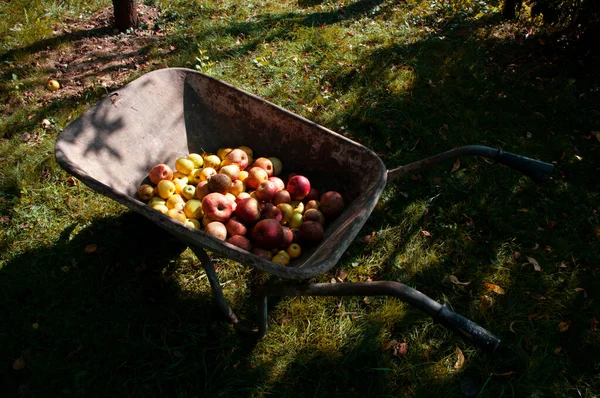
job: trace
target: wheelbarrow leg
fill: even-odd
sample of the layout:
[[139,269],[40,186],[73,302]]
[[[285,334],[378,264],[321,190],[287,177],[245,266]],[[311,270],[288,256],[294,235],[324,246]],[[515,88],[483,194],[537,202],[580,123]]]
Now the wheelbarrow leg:
[[212,261],[204,249],[199,247],[189,246],[197,257],[202,265],[207,275],[216,304],[219,309],[226,317],[229,322],[233,325],[235,329],[245,333],[257,336],[259,338],[263,337],[266,332],[267,326],[267,296],[261,297],[257,305],[259,322],[258,330],[242,325],[237,316],[229,306],[225,298],[217,275]]

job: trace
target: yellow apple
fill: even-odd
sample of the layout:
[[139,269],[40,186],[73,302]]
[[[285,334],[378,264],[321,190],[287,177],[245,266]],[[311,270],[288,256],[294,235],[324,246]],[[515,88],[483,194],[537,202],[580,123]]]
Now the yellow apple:
[[49,79],[47,83],[47,88],[51,91],[56,91],[61,88],[59,82],[53,79]]
[[152,207],[156,205],[165,205],[166,207],[166,200],[158,196],[154,196],[153,199],[152,197],[148,203],[149,206]]
[[270,260],[274,263],[284,266],[285,266],[289,265],[290,259],[283,255],[277,254]]
[[204,215],[202,208],[202,201],[197,199],[191,199],[186,202],[183,208],[185,215],[190,219],[201,219]]
[[213,154],[204,157],[204,167],[207,168],[211,168],[217,170],[220,168],[221,160],[217,155],[211,155]]
[[298,213],[303,214],[304,212],[304,203],[300,201],[292,201],[291,204],[295,213]]
[[177,220],[183,223],[185,223],[186,219],[187,219],[183,210],[181,209],[174,208],[169,210],[168,210],[167,214],[168,216]]
[[194,168],[196,168],[197,169],[202,167],[204,162],[202,156],[196,153],[190,153],[187,157],[187,159],[191,160],[194,164]]
[[167,199],[174,194],[175,194],[175,189],[176,191],[175,184],[170,180],[160,180],[157,186],[158,194],[161,198],[166,199]]
[[193,161],[189,159],[185,158],[178,158],[176,161],[175,166],[176,170],[181,173],[187,175],[193,170],[195,165]]
[[204,167],[200,172],[200,181],[208,181],[213,175],[217,174],[217,172],[214,168],[210,167]]
[[243,182],[248,178],[248,171],[243,170],[243,171],[240,172],[238,179]]
[[232,151],[232,148],[221,148],[217,150],[217,156],[221,159],[219,160],[223,160],[228,153]]
[[148,184],[144,184],[139,187],[138,191],[138,195],[140,199],[146,202],[153,198],[154,196],[154,187]]
[[172,209],[177,208],[182,209],[185,203],[185,200],[178,194],[173,194],[167,199],[166,206],[170,209]]
[[301,253],[301,248],[298,244],[294,243],[293,243],[287,248],[287,252],[291,259],[294,259],[299,257]]
[[201,225],[199,221],[195,219],[187,219],[185,222],[186,225],[195,229],[201,229]]
[[220,174],[224,174],[230,177],[231,180],[234,181],[238,179],[240,175],[240,169],[238,165],[236,164],[232,164],[228,165],[225,165],[220,168],[219,173]]
[[175,178],[174,177],[173,182],[175,185],[175,193],[179,194],[182,192],[183,188],[187,186],[188,185],[188,181],[187,177],[182,178],[184,179]]
[[188,176],[188,183],[196,185],[201,181],[201,173],[203,169],[194,169]]
[[165,205],[157,204],[155,205],[153,205],[152,208],[166,215],[169,210]]
[[234,180],[230,189],[230,193],[237,197],[240,193],[244,192],[246,188],[246,185],[240,180]]

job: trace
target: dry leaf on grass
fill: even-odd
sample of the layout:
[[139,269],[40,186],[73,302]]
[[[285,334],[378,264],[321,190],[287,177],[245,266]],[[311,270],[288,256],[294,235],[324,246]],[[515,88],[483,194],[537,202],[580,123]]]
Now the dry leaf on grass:
[[493,299],[490,297],[486,295],[482,295],[480,299],[480,308],[483,310],[488,310],[493,304]]
[[557,329],[559,332],[563,332],[568,331],[572,323],[571,319],[566,321],[564,321],[560,322],[557,328]]
[[96,251],[97,249],[97,245],[95,244],[89,244],[85,247],[84,252],[85,253],[92,253]]
[[348,274],[346,273],[348,272],[342,269],[338,269],[336,273],[336,278],[339,282],[343,282],[346,278]]
[[25,368],[27,364],[24,358],[20,357],[15,360],[12,367],[13,367],[14,370],[21,370]]
[[492,291],[497,294],[502,295],[506,294],[505,293],[504,289],[501,287],[495,284],[489,283],[485,283],[486,288],[491,291]]
[[423,230],[421,231],[424,236],[429,237],[431,236],[430,232]]
[[454,369],[460,370],[464,365],[465,361],[465,359],[463,352],[460,349],[459,347],[456,347],[457,360],[454,365]]
[[539,264],[535,258],[528,256],[527,257],[528,262],[534,266],[534,270],[540,272],[541,272],[541,268]]
[[457,171],[460,167],[460,158],[457,158],[451,170],[451,173]]
[[445,277],[445,278],[454,284],[461,285],[468,285],[472,282],[470,280],[466,282],[460,282],[458,279],[455,275],[450,275]]
[[399,357],[404,356],[407,354],[408,348],[408,343],[404,342],[398,342],[398,341],[394,339],[384,345],[383,350],[386,351],[391,349],[393,355]]

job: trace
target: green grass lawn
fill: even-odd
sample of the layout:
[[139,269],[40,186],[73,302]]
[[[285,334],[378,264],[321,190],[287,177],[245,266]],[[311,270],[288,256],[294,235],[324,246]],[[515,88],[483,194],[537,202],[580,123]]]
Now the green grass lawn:
[[[599,209],[600,88],[598,51],[552,34],[524,10],[519,21],[503,22],[497,2],[397,0],[201,1],[146,1],[141,29],[118,35],[109,27],[110,1],[17,0],[0,4],[0,396],[155,396],[159,397],[244,396],[335,396],[368,397],[440,396],[593,397],[600,391],[599,268],[600,218]],[[55,163],[53,147],[60,130],[111,91],[149,71],[166,67],[194,68],[257,95],[355,140],[376,152],[390,169],[467,144],[487,145],[556,164],[553,178],[540,186],[505,167],[466,157],[388,185],[377,207],[336,268],[314,280],[327,283],[344,271],[345,283],[370,280],[398,281],[414,287],[501,336],[503,348],[494,355],[485,354],[411,307],[393,298],[286,298],[269,302],[269,333],[259,342],[235,332],[215,311],[208,281],[192,252],[157,227],[73,179]],[[249,267],[215,257],[226,298],[247,322],[254,320],[252,288],[268,279]],[[44,89],[47,78],[56,77],[63,86],[57,93]],[[394,340],[407,350],[394,350]]]

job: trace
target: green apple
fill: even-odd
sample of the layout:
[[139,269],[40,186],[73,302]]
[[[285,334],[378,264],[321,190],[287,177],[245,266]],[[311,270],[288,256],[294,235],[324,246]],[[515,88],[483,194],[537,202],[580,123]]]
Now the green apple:
[[181,194],[186,200],[190,200],[194,198],[196,195],[196,187],[193,185],[187,185],[181,189]]
[[298,228],[302,225],[303,221],[303,216],[302,214],[297,212],[293,212],[292,216],[289,222],[289,227],[292,228]]

